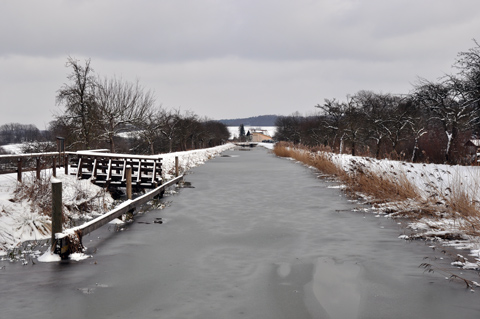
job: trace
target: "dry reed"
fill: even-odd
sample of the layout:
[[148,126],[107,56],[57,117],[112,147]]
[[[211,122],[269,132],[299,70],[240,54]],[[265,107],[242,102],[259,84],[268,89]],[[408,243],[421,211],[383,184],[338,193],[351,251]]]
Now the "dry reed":
[[346,170],[334,161],[329,153],[321,152],[311,153],[305,148],[295,148],[292,144],[281,143],[275,146],[274,152],[277,156],[293,158],[305,164],[316,168],[323,173],[336,176],[340,181],[346,185],[347,191],[353,194],[363,194],[376,199],[378,201],[396,201],[416,199],[419,197],[416,187],[410,182],[405,174],[401,172],[397,172],[393,174],[383,174],[371,169],[364,164],[360,162],[353,161],[351,166]]
[[407,216],[417,220],[423,217],[438,218],[449,216],[457,220],[462,230],[467,234],[479,236],[480,232],[480,203],[477,199],[477,191],[480,187],[480,177],[474,177],[469,179],[476,181],[473,185],[466,186],[458,176],[451,181],[446,189],[441,189],[431,183],[430,195],[427,200],[422,200],[421,192],[415,184],[411,182],[402,170],[387,171],[373,165],[366,165],[359,161],[352,160],[346,169],[333,159],[334,154],[322,151],[311,151],[305,147],[300,147],[287,143],[277,143],[274,148],[274,154],[281,157],[290,157],[305,164],[316,168],[323,173],[334,176],[347,187],[345,189],[349,194],[360,195],[368,199],[370,203],[379,205],[384,203],[384,207],[388,206],[390,211],[394,210],[397,215]]

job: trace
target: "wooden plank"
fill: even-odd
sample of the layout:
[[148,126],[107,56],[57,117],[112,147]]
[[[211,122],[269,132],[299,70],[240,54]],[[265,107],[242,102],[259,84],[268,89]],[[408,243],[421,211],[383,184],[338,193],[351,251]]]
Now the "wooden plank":
[[153,171],[152,178],[151,182],[153,183],[151,184],[155,183],[156,171],[156,162],[154,162]]
[[77,173],[76,175],[77,179],[81,179],[82,175],[82,158],[83,157],[79,156],[79,160],[77,169]]
[[112,165],[112,161],[113,160],[109,159],[108,166],[107,176],[106,178],[107,182],[111,180]]
[[92,179],[95,180],[97,176],[97,159],[95,158],[93,162],[92,173]]
[[26,158],[45,157],[52,157],[57,156],[60,154],[57,152],[46,152],[44,153],[34,153],[20,154],[16,154],[0,155],[0,159],[17,158]]
[[79,151],[77,152],[67,152],[65,153],[71,154],[84,155],[89,156],[109,158],[124,159],[129,159],[136,160],[140,159],[149,160],[159,160],[163,159],[161,154],[157,155],[138,155],[124,154],[102,153],[96,153],[92,151]]
[[138,167],[137,178],[136,182],[138,183],[140,182],[141,174],[141,160],[139,160],[138,163]]
[[127,161],[125,160],[124,159],[123,164],[122,177],[122,181],[125,181],[126,179],[126,173]]

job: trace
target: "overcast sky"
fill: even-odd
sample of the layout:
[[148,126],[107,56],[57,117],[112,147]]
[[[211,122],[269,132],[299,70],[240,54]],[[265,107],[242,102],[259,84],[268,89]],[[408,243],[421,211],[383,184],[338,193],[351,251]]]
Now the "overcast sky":
[[0,0],[0,125],[12,122],[37,125],[40,129],[46,128],[56,112],[62,112],[63,108],[55,104],[56,91],[67,81],[66,77],[70,70],[64,66],[69,55],[83,62],[88,57],[96,74],[109,77],[117,76],[132,82],[138,80],[147,89],[154,91],[158,105],[192,111],[199,115],[215,119],[247,117],[268,114],[288,115],[296,111],[306,114],[315,112],[314,106],[329,98],[344,100],[347,94],[353,94],[363,89],[386,93],[409,93],[418,76],[434,80],[446,73],[455,72],[451,67],[458,53],[474,46],[473,38],[480,40],[480,0],[40,0]]

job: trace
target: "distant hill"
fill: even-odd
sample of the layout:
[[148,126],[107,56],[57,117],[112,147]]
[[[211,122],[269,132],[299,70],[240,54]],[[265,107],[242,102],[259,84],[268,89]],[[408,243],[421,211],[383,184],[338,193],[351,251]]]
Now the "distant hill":
[[246,126],[275,126],[275,122],[278,116],[276,115],[261,115],[263,116],[258,116],[246,118],[230,119],[222,119],[218,121],[228,126],[238,126],[242,124]]

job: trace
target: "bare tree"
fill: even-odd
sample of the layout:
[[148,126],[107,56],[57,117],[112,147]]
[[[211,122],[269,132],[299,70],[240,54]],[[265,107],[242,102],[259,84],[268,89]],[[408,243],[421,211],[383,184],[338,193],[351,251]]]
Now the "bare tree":
[[[318,104],[314,107],[321,109],[323,114],[321,122],[322,127],[325,129],[328,135],[327,139],[331,140],[330,141],[331,147],[335,147],[338,137],[340,145],[343,149],[343,141],[342,137],[345,137],[340,130],[341,123],[344,118],[347,107],[346,103],[337,101],[336,99],[328,100],[330,99],[325,99],[323,105]],[[342,150],[339,149],[340,154]]]
[[457,76],[461,81],[462,83],[463,98],[470,103],[475,104],[478,109],[480,102],[480,46],[474,38],[475,47],[471,48],[466,52],[460,52],[458,55],[458,59],[453,66],[460,70]]
[[[188,142],[192,143],[194,140],[195,132],[202,129],[199,120],[198,122],[198,117],[194,112],[188,111],[182,116],[181,116],[175,133],[175,137],[177,141],[180,145],[181,151],[186,151],[188,148]],[[193,149],[193,144],[192,147]]]
[[97,80],[97,92],[96,96],[97,116],[95,121],[95,125],[99,132],[99,137],[109,142],[111,152],[115,152],[115,138],[120,130],[125,128],[128,125],[132,125],[144,121],[147,116],[151,114],[151,110],[155,102],[155,99],[152,93],[143,89],[138,82],[134,83],[126,82],[120,79],[114,78],[110,79]]
[[351,101],[355,106],[356,109],[361,112],[365,120],[364,124],[364,128],[367,132],[367,138],[374,141],[375,151],[375,157],[379,159],[381,147],[384,141],[390,133],[389,125],[391,121],[390,116],[392,109],[392,97],[388,94],[377,94],[371,91],[360,91],[353,96]]
[[173,140],[175,136],[178,129],[179,124],[181,120],[180,109],[174,109],[169,111],[163,110],[159,115],[158,120],[161,124],[159,128],[160,133],[168,140],[169,146],[169,152],[171,153],[173,149]]
[[163,124],[161,120],[162,118],[162,114],[166,111],[164,111],[161,106],[157,108],[153,108],[147,113],[142,121],[135,124],[136,128],[138,129],[137,134],[141,139],[147,143],[149,152],[153,156],[156,152],[156,148],[155,146],[161,138],[161,134],[160,130]]
[[276,119],[275,124],[277,128],[275,135],[275,140],[282,140],[291,142],[297,144],[302,142],[301,124],[304,119],[305,118],[297,112],[289,116],[280,116]]
[[348,95],[347,98],[346,107],[344,117],[341,124],[340,131],[342,132],[340,154],[343,150],[343,142],[349,142],[351,149],[351,155],[355,156],[357,154],[357,150],[362,140],[364,131],[365,130],[364,125],[365,120],[364,115],[358,107]]
[[453,76],[449,76],[442,82],[436,83],[428,81],[424,79],[420,79],[416,87],[415,94],[416,101],[426,107],[430,112],[429,120],[439,122],[447,138],[447,142],[445,152],[445,162],[453,162],[454,158],[453,153],[453,147],[456,142],[460,132],[470,130],[477,121],[478,117],[475,103],[466,95],[461,81]]
[[18,123],[11,123],[5,124],[0,126],[0,145],[5,144],[16,143],[33,142],[41,140],[42,136],[39,130],[35,125],[31,124],[26,125]]
[[96,85],[93,70],[90,65],[90,59],[86,60],[84,66],[72,57],[68,57],[66,67],[72,68],[72,72],[66,77],[70,82],[64,84],[57,92],[56,101],[58,105],[64,105],[66,109],[63,116],[67,118],[66,120],[71,123],[71,128],[80,136],[80,140],[84,147],[90,148],[94,135],[93,131],[96,107],[95,109],[95,89]]

